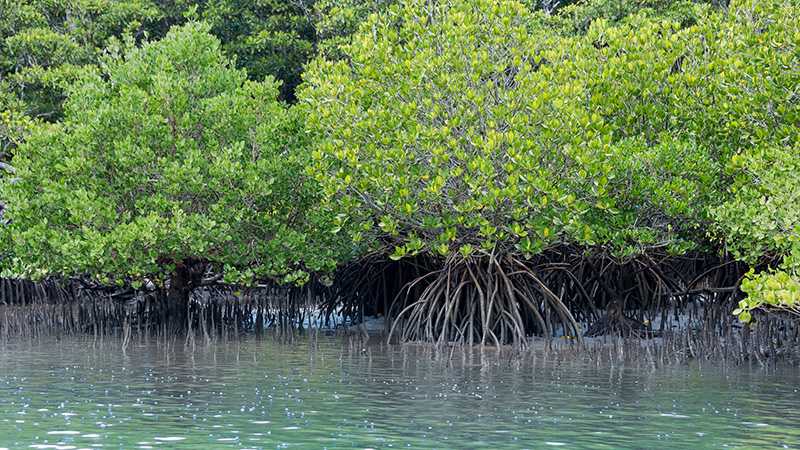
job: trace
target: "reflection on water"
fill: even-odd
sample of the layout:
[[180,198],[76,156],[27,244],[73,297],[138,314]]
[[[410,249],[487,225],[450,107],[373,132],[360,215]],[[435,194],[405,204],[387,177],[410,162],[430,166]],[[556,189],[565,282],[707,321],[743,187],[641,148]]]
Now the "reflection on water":
[[442,358],[423,348],[374,345],[363,347],[337,339],[320,337],[287,344],[253,338],[191,349],[179,342],[171,345],[138,342],[122,354],[120,342],[73,338],[57,341],[14,342],[0,346],[0,448],[385,448],[396,447],[427,448],[592,448],[601,449],[800,448],[800,373],[795,369],[722,368],[690,366],[660,368],[616,367],[588,362],[553,362],[534,354],[512,357],[491,352]]

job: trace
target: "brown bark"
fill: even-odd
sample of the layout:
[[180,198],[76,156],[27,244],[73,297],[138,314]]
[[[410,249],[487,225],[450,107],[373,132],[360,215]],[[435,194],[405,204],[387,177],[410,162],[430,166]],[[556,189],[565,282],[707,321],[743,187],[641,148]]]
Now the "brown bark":
[[166,305],[166,318],[172,326],[178,329],[183,329],[188,328],[188,322],[189,302],[192,291],[202,284],[202,277],[206,267],[204,263],[192,260],[185,260],[177,263],[175,271],[170,278],[165,297]]

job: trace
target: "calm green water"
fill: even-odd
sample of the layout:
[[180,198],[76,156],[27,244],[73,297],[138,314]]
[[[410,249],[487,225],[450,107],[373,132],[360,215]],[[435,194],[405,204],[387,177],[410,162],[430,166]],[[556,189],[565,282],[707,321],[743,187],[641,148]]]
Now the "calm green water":
[[0,344],[0,448],[402,448],[588,448],[605,449],[800,448],[800,373],[791,367],[766,371],[757,368],[671,367],[664,369],[614,367],[588,362],[552,363],[532,356],[512,362],[494,355],[456,356],[450,364],[422,348],[359,347],[341,340],[320,337],[283,345],[270,338],[218,344],[191,350],[180,344],[135,343],[123,355],[118,342],[93,343],[89,338]]

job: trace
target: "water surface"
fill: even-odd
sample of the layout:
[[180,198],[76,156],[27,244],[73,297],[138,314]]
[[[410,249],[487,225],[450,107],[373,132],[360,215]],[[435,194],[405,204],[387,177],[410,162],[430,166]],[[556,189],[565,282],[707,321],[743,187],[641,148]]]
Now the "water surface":
[[533,354],[511,357],[490,352],[444,357],[423,348],[357,344],[337,338],[320,336],[283,344],[272,338],[252,338],[203,346],[137,341],[123,353],[119,341],[78,338],[11,342],[0,345],[0,448],[471,448],[692,449],[715,448],[800,448],[800,374],[796,368],[721,367],[694,364],[654,369],[646,364],[625,367],[589,361],[552,361]]

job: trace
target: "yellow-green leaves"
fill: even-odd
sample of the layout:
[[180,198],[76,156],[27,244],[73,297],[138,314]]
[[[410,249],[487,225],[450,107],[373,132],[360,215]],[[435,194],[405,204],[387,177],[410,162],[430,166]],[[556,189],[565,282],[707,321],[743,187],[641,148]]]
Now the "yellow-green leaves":
[[740,286],[747,295],[735,312],[743,322],[750,322],[754,310],[775,309],[798,313],[800,241],[800,104],[797,100],[797,87],[800,83],[800,7],[794,2],[740,0],[731,4],[731,15],[716,23],[719,44],[714,49],[715,62],[700,69],[703,90],[721,100],[706,107],[703,122],[708,140],[719,148],[729,184],[726,197],[711,209],[714,236],[724,240],[727,248],[735,257],[752,265],[768,264],[772,269],[750,273]]
[[[703,8],[663,15],[626,9],[621,17],[593,21],[585,34],[563,35],[563,30],[516,2],[460,1],[441,3],[409,0],[371,18],[343,51],[349,64],[318,60],[309,67],[301,100],[308,113],[307,126],[315,142],[313,172],[336,209],[341,203],[353,208],[344,212],[369,225],[355,228],[370,234],[400,258],[411,235],[420,236],[428,250],[444,257],[467,244],[473,247],[534,255],[554,245],[607,246],[612,253],[626,258],[658,245],[679,252],[709,244],[697,228],[708,224],[711,205],[722,200],[722,162],[734,144],[721,138],[718,131],[725,104],[748,101],[744,90],[723,91],[728,78],[700,83],[707,76],[735,69],[743,48],[720,41],[742,25],[733,13]],[[427,218],[446,216],[455,236],[445,238],[443,225]],[[714,96],[728,99],[718,104],[707,101]],[[697,25],[685,25],[685,12]]]
[[747,277],[743,280],[741,288],[748,296],[739,302],[738,307],[733,312],[742,322],[747,323],[751,321],[753,312],[760,309],[767,309],[787,311],[795,315],[800,315],[800,278],[795,270],[786,271],[780,270],[758,273],[750,272]]
[[409,0],[380,15],[373,15],[345,51],[352,65],[314,62],[306,76],[308,83],[301,97],[309,111],[308,129],[317,137],[314,170],[333,204],[351,204],[359,210],[350,212],[378,225],[371,232],[388,237],[395,258],[426,250],[446,257],[450,252],[493,244],[498,237],[510,235],[503,218],[508,204],[523,204],[522,193],[536,175],[520,176],[513,161],[523,156],[517,152],[529,130],[518,116],[527,113],[516,86],[531,82],[532,73],[527,62],[534,59],[526,20],[529,12],[517,2],[463,1],[445,5]]

